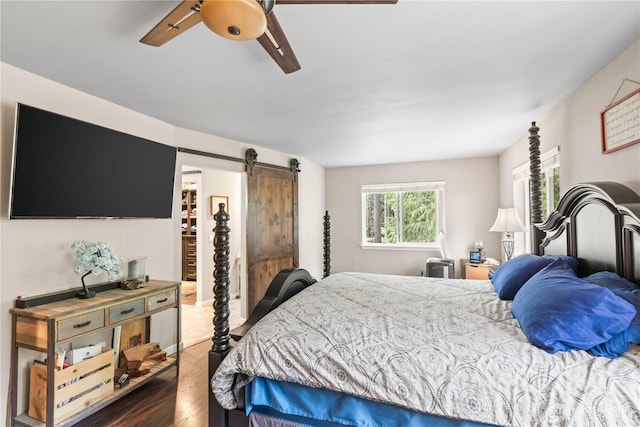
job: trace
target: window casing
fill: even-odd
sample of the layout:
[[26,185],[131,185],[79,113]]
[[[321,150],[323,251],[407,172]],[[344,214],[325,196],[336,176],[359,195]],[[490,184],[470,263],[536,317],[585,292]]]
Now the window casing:
[[361,189],[362,201],[362,248],[382,248],[386,249],[399,248],[418,248],[433,249],[438,247],[437,236],[445,231],[444,222],[444,182],[421,182],[411,183],[363,185]]
[[[532,252],[530,235],[531,223],[530,200],[530,164],[527,162],[513,170],[513,186],[514,206],[518,211],[526,228],[525,233],[515,233],[514,239],[515,254],[528,252]],[[560,152],[558,146],[546,152],[541,154],[542,217],[544,221],[548,216],[556,207],[561,195],[560,186]]]

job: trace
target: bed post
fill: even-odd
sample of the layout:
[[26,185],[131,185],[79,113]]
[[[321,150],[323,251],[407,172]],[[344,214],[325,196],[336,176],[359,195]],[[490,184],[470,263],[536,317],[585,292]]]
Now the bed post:
[[[214,324],[213,345],[209,352],[209,380],[213,375],[215,371],[231,348],[229,329],[229,250],[230,229],[228,226],[229,216],[225,209],[224,203],[219,203],[219,211],[213,216],[216,223],[214,230],[214,258],[214,285],[213,289],[214,297],[213,307],[214,311],[213,326]],[[209,426],[227,426],[227,412],[217,402],[213,394],[209,388]]]
[[541,163],[540,156],[540,138],[538,133],[539,129],[534,120],[529,129],[529,152],[530,174],[530,188],[531,246],[534,254],[541,255],[541,244],[544,234],[536,225],[542,222],[542,207],[541,174],[540,167]]
[[323,247],[324,251],[323,272],[323,278],[329,276],[331,272],[331,263],[330,240],[330,217],[327,210],[325,211],[324,220],[324,224]]

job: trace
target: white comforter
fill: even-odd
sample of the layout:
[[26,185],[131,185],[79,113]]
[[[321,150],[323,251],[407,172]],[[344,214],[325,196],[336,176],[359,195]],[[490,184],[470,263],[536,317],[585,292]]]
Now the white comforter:
[[230,352],[211,380],[212,389],[223,408],[232,409],[238,406],[239,388],[257,376],[339,391],[371,400],[387,402],[413,410],[447,417],[502,425],[533,426],[571,425],[580,426],[640,426],[640,349],[635,345],[625,356],[612,360],[593,356],[581,351],[550,354],[530,344],[511,313],[511,302],[498,300],[490,282],[350,273],[338,273],[314,284],[264,318]]

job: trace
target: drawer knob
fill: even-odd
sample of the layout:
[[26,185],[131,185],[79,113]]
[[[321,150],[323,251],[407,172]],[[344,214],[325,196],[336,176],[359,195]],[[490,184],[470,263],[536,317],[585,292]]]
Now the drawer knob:
[[168,301],[168,297],[166,297],[162,299],[155,301],[158,303],[163,303]]
[[134,308],[132,308],[125,310],[121,311],[120,315],[125,315],[133,312],[134,310]]
[[87,321],[82,323],[76,324],[72,327],[77,328],[83,328],[91,324],[91,320],[89,320]]

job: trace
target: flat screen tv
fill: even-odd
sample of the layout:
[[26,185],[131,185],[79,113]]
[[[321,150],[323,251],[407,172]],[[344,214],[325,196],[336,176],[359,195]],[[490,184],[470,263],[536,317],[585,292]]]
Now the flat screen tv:
[[23,104],[17,103],[14,141],[10,207],[9,218],[14,219],[97,218],[171,218],[172,209],[176,156],[176,148],[121,132]]

